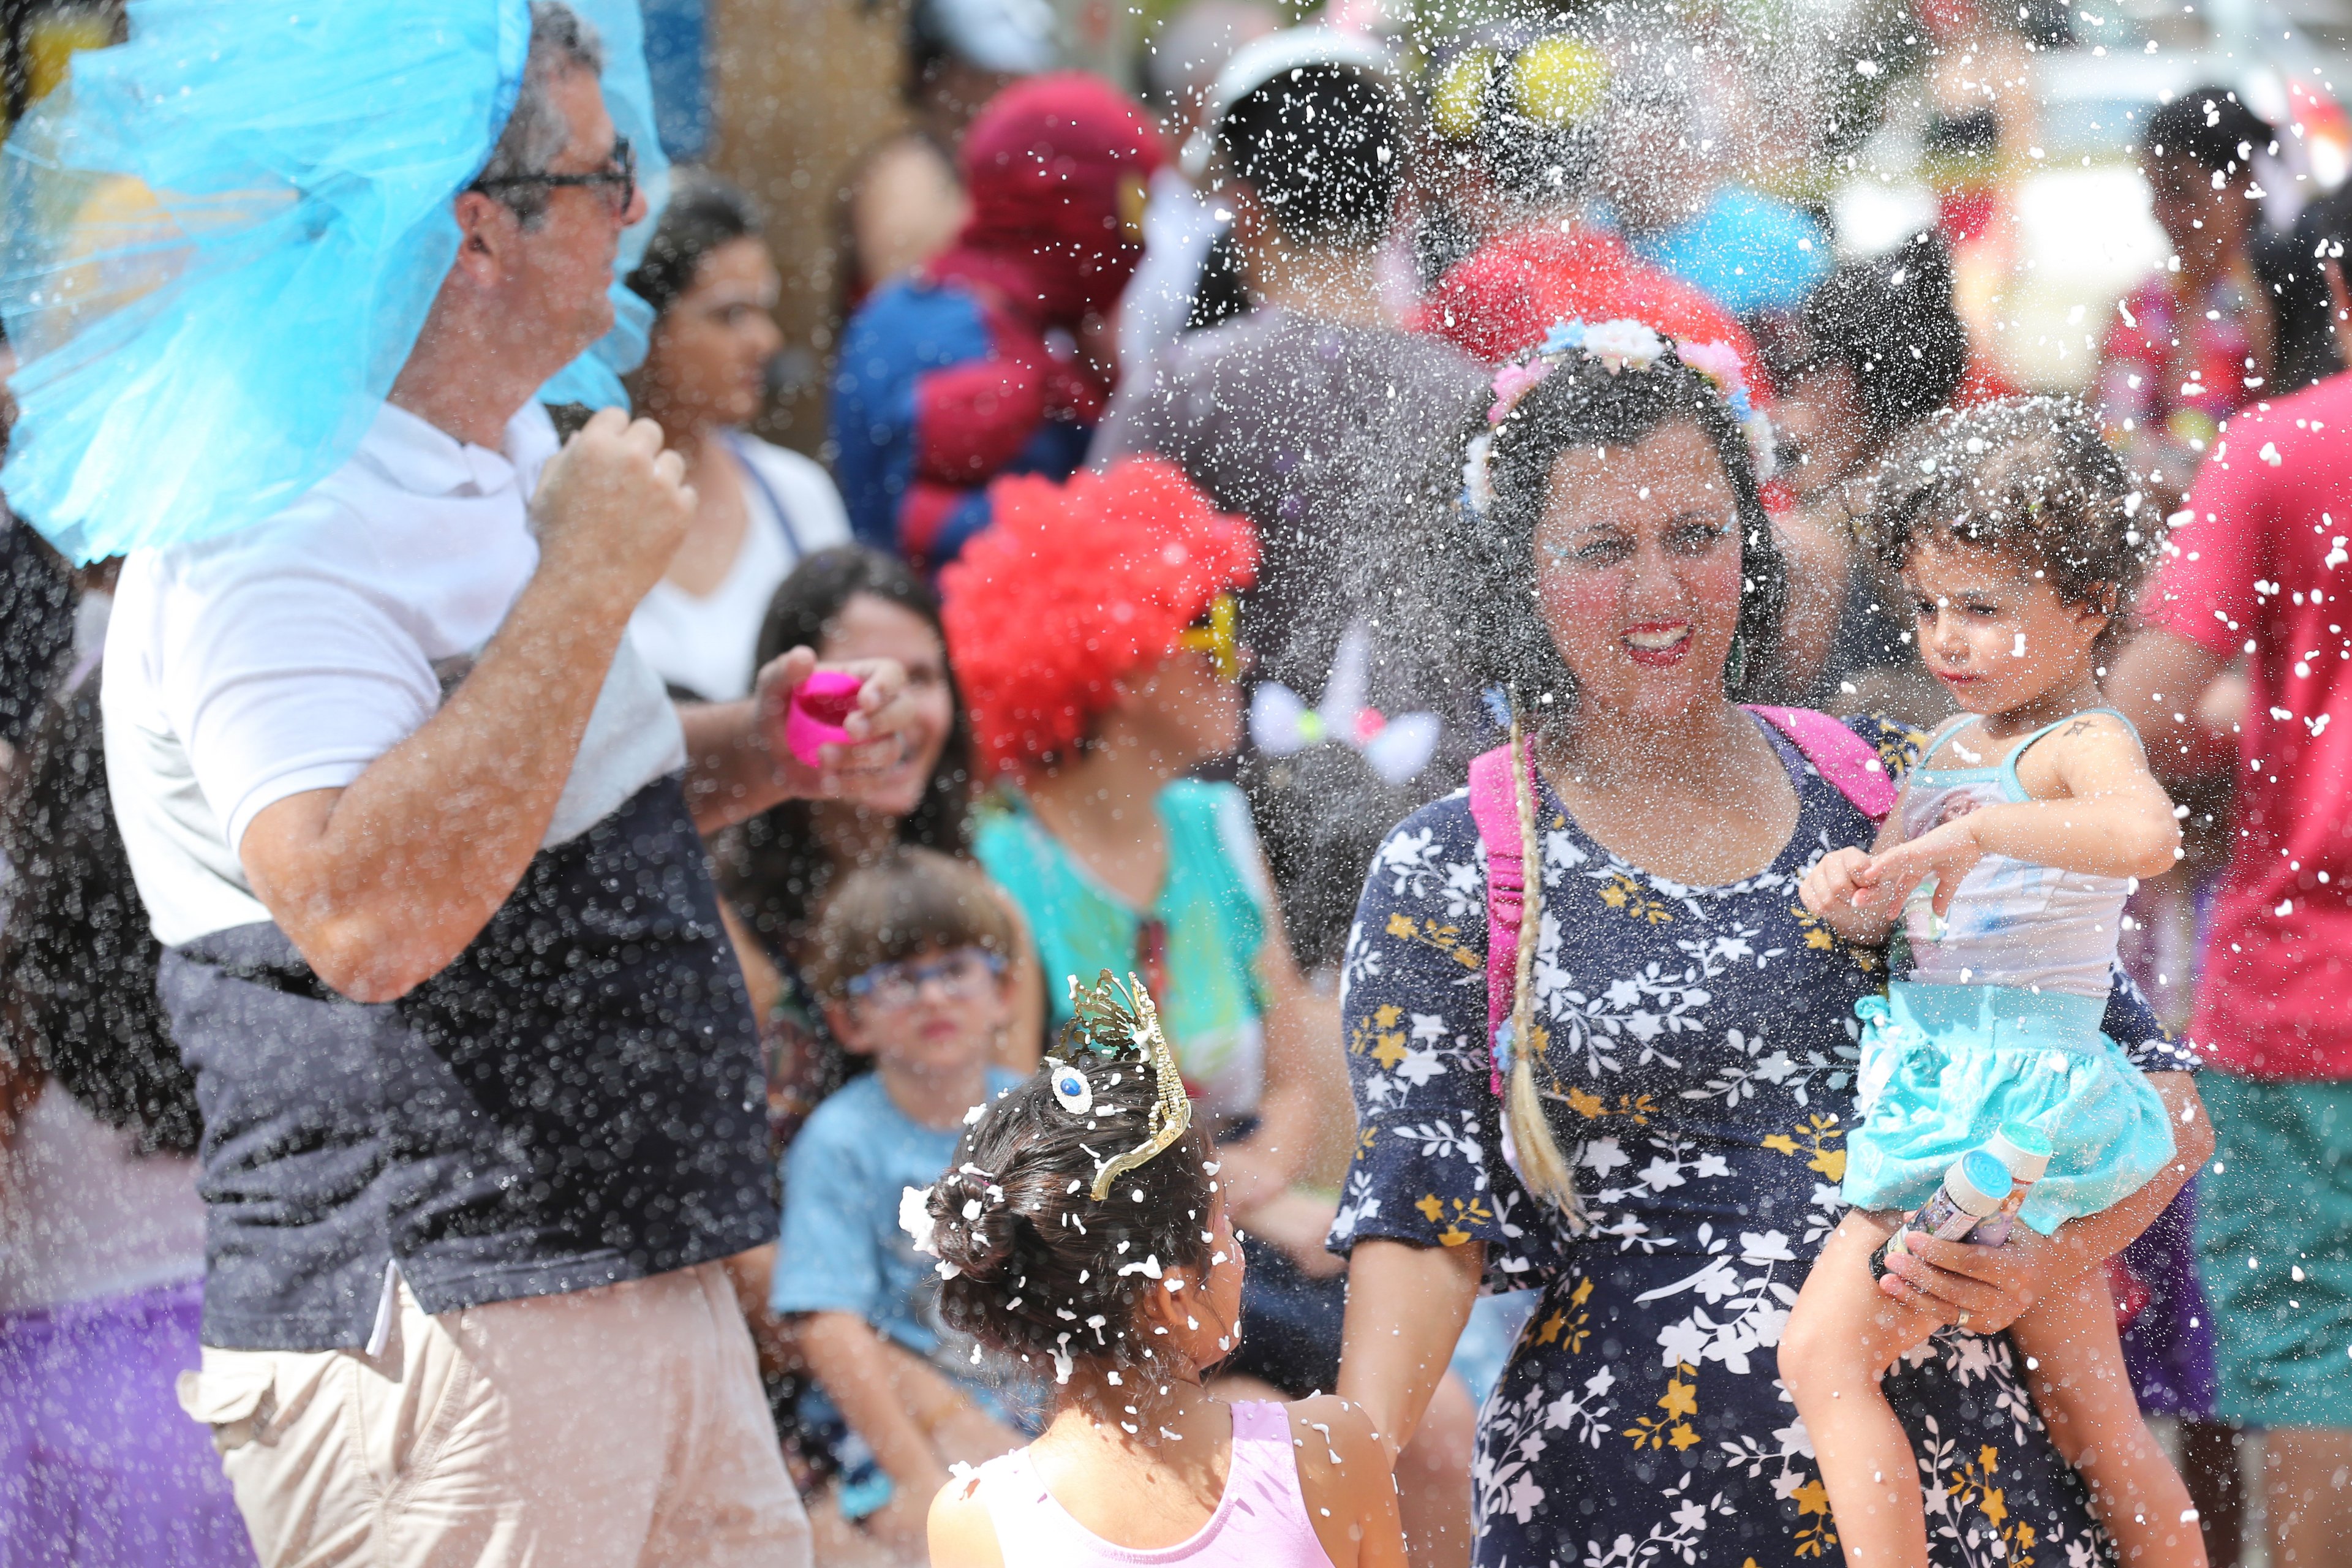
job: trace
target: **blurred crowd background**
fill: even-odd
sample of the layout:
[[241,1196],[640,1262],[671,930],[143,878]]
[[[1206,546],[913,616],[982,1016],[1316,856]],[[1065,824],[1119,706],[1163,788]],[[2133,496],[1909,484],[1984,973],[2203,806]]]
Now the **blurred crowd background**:
[[[1332,1062],[1333,994],[1363,866],[1384,830],[1487,744],[1475,691],[1361,632],[1388,603],[1286,505],[1328,521],[1450,496],[1490,371],[1562,317],[1636,315],[1681,336],[1731,344],[1775,418],[1784,464],[1768,500],[1820,600],[1786,637],[1779,699],[1930,724],[1949,708],[1908,650],[1889,588],[1843,544],[1853,489],[1898,437],[1942,406],[2029,390],[2079,394],[2171,514],[2233,413],[2341,371],[2314,245],[2347,232],[2352,5],[2348,1],[1751,0],[1559,10],[1337,0],[1311,12],[1250,0],[645,0],[646,47],[669,176],[667,216],[631,285],[656,312],[652,352],[629,389],[697,475],[705,511],[632,629],[677,696],[728,701],[783,648],[900,659],[936,706],[898,813],[783,805],[713,843],[737,949],[769,1032],[776,1153],[859,1067],[827,1005],[907,955],[861,946],[849,878],[910,851],[971,852],[1020,919],[931,945],[988,953],[1009,977],[1006,1066],[1033,1064],[1063,973],[1135,959],[1176,980],[1210,1100],[1239,1143],[1257,1126],[1348,1125]],[[1203,549],[1200,499],[1132,466],[1063,491],[1022,487],[1157,456],[1258,532],[1181,646],[1253,665],[1246,738],[1184,719],[1183,692],[1095,714],[1152,768],[1107,744],[1068,769],[1017,717],[1026,687],[1150,675],[1152,667],[1060,670],[1024,630],[1055,624],[1054,569],[1087,570],[1091,524],[1119,515]],[[792,1328],[827,1309],[767,1257],[740,1268],[784,1434],[841,1562],[911,1550],[919,1512],[824,1373],[872,1367]],[[103,823],[73,816],[74,758],[95,754],[93,688],[109,574],[11,559],[7,757],[68,691],[16,821],[103,840]],[[1285,132],[1246,123],[1251,92],[1300,67],[1385,82],[1412,153],[1326,211],[1250,159]],[[1297,1280],[1291,1329],[1312,1353],[1245,1370],[1289,1393],[1323,1385],[1337,1352],[1336,1262],[1320,1249],[1339,1156],[1299,1135],[1271,1192],[1251,1226]],[[1133,275],[1043,267],[1061,237],[965,139],[1026,135],[1041,115],[1108,168],[1101,214],[1141,243]],[[2190,857],[2136,905],[2133,975],[2176,1031],[2189,1024],[2202,904],[2228,857],[2228,783],[2183,781]],[[0,0],[0,67],[12,121],[124,26],[112,5]],[[2150,1406],[2179,1415],[2219,1563],[2236,1560],[2238,1439],[2195,1394],[2158,1390]],[[1096,802],[1159,802],[1165,860],[1129,864]],[[1483,1313],[1455,1367],[1470,1392],[1492,1377],[1516,1323]],[[1221,1089],[1213,1045],[1245,1024],[1259,1057]],[[2122,1270],[2120,1310],[2197,1310]],[[1340,350],[1311,332],[1286,348],[1285,319],[1363,329]],[[2226,733],[2242,685],[2223,679],[2199,717]],[[1260,898],[1264,868],[1230,817],[1246,805],[1276,887]],[[150,1147],[187,1151],[186,1115],[148,1128]],[[1374,398],[1403,405],[1370,436],[1349,411]],[[980,981],[892,973],[908,995]],[[1291,143],[1338,159],[1361,151],[1328,133]],[[1552,157],[1528,124],[1574,135],[1574,156]],[[1027,790],[972,807],[1001,768]],[[978,540],[1030,539],[1025,569]],[[152,1103],[187,1102],[162,1065]],[[1262,63],[1237,88],[1227,68],[1246,48]],[[1265,924],[1216,924],[1264,902]]]
[[[2085,390],[2112,306],[2168,254],[2137,155],[2134,113],[2191,86],[2218,82],[2289,137],[2262,174],[2264,233],[2284,233],[2305,201],[2342,181],[2352,147],[2340,89],[2352,52],[2352,14],[2337,0],[2221,0],[2212,4],[1888,4],[1882,0],[1747,0],[1675,7],[1674,29],[1709,63],[1687,80],[1686,125],[1696,132],[1664,184],[1738,183],[1803,208],[1825,226],[1824,260],[1878,255],[1937,218],[1963,248],[1957,300],[1985,366],[2018,386]],[[1319,7],[1051,0],[922,0],[915,5],[804,0],[650,0],[642,7],[662,140],[672,160],[719,172],[761,204],[780,280],[775,316],[782,337],[758,433],[814,455],[824,442],[827,374],[846,313],[875,284],[943,248],[961,215],[952,157],[964,125],[994,91],[1019,75],[1081,68],[1142,97],[1179,140],[1192,127],[1196,99],[1238,37],[1314,16],[1393,41],[1433,93],[1460,43],[1516,12],[1509,5],[1350,5],[1325,18]],[[120,7],[84,0],[13,0],[0,11],[7,119],[61,79],[69,53],[114,37]],[[1776,301],[1761,283],[1732,300],[1738,313]],[[1637,186],[1666,169],[1620,167]],[[1440,180],[1423,170],[1424,199],[1440,199]]]

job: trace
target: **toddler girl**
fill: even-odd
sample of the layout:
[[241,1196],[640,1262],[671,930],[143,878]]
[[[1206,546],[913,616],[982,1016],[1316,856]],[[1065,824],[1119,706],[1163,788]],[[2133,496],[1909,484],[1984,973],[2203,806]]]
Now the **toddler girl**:
[[908,1191],[901,1216],[919,1249],[937,1256],[945,1320],[988,1347],[1055,1373],[1057,1409],[1041,1437],[944,1487],[930,1515],[931,1562],[940,1568],[1150,1563],[1349,1568],[1404,1563],[1392,1479],[1377,1433],[1357,1407],[1328,1394],[1289,1403],[1222,1403],[1202,1387],[1203,1374],[1236,1345],[1243,1268],[1204,1130],[1192,1126],[1190,1104],[1149,994],[1138,982],[1121,988],[1106,970],[1093,989],[1072,983],[1074,1015],[1039,1073],[987,1105],[964,1133],[952,1167],[929,1192]]
[[[1910,1447],[1877,1387],[1880,1372],[1939,1326],[1936,1314],[1890,1301],[1872,1279],[1871,1257],[1902,1218],[1934,1194],[1948,1168],[2011,1123],[2042,1132],[2056,1152],[2016,1217],[2041,1236],[2126,1199],[2176,1158],[2174,1136],[2158,1092],[2101,1031],[2126,893],[2176,859],[2176,816],[2126,720],[2101,703],[2099,661],[2154,541],[2119,463],[2073,405],[2039,398],[1989,405],[1945,418],[1889,465],[1881,504],[1864,524],[1864,541],[1913,595],[1921,656],[1965,710],[1935,733],[1872,853],[1841,847],[1818,862],[1801,888],[1805,906],[1850,942],[1876,944],[1899,930],[1910,947],[1910,976],[1862,1004],[1861,1124],[1849,1134],[1843,1195],[1853,1206],[1808,1278],[1783,1337],[1780,1369],[1813,1442],[1849,1565],[1926,1564],[1926,1523]],[[2094,1508],[2134,1568],[2204,1563],[2185,1489],[2149,1439],[2126,1381],[2102,1270],[2047,1291],[2013,1326],[2059,1449],[2090,1483]]]

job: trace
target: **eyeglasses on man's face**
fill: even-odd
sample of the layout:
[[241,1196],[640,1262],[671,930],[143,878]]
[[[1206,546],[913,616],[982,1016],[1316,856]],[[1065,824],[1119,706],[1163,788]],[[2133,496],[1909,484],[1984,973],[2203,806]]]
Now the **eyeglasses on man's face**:
[[525,187],[553,189],[574,187],[601,188],[609,193],[605,198],[616,217],[625,218],[635,205],[636,192],[636,155],[626,136],[616,135],[604,169],[577,174],[539,173],[496,176],[477,180],[470,188],[496,196],[501,191]]

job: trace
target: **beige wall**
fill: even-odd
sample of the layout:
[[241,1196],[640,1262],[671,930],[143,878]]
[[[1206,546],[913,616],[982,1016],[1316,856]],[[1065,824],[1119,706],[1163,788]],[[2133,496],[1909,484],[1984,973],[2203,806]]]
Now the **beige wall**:
[[[903,123],[898,97],[903,0],[883,0],[869,10],[856,0],[713,0],[709,15],[716,67],[716,131],[711,161],[715,168],[755,195],[768,213],[771,245],[784,279],[778,317],[789,346],[802,351],[827,371],[838,329],[834,262],[837,191],[859,152]],[[772,410],[761,433],[812,453],[824,436],[822,376]]]

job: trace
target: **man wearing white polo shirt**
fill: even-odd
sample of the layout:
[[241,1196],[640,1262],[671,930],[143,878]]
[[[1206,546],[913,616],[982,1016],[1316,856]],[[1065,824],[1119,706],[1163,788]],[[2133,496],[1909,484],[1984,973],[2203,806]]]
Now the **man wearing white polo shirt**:
[[631,609],[665,567],[694,504],[655,426],[605,411],[562,448],[533,391],[609,329],[615,245],[644,205],[600,90],[598,40],[568,9],[541,0],[512,114],[486,168],[452,201],[459,246],[413,350],[352,457],[272,520],[222,537],[133,553],[122,574],[104,673],[109,772],[127,847],[166,952],[160,990],[203,1101],[208,1255],[203,1370],[184,1379],[182,1403],[212,1428],[263,1563],[804,1563],[806,1528],[774,1442],[749,1338],[719,1260],[773,1235],[754,1021],[722,930],[699,836],[793,795],[846,790],[898,742],[899,671],[870,665],[851,744],[822,773],[770,752],[765,737],[814,658],[786,654],[744,703],[677,709],[625,637]]

